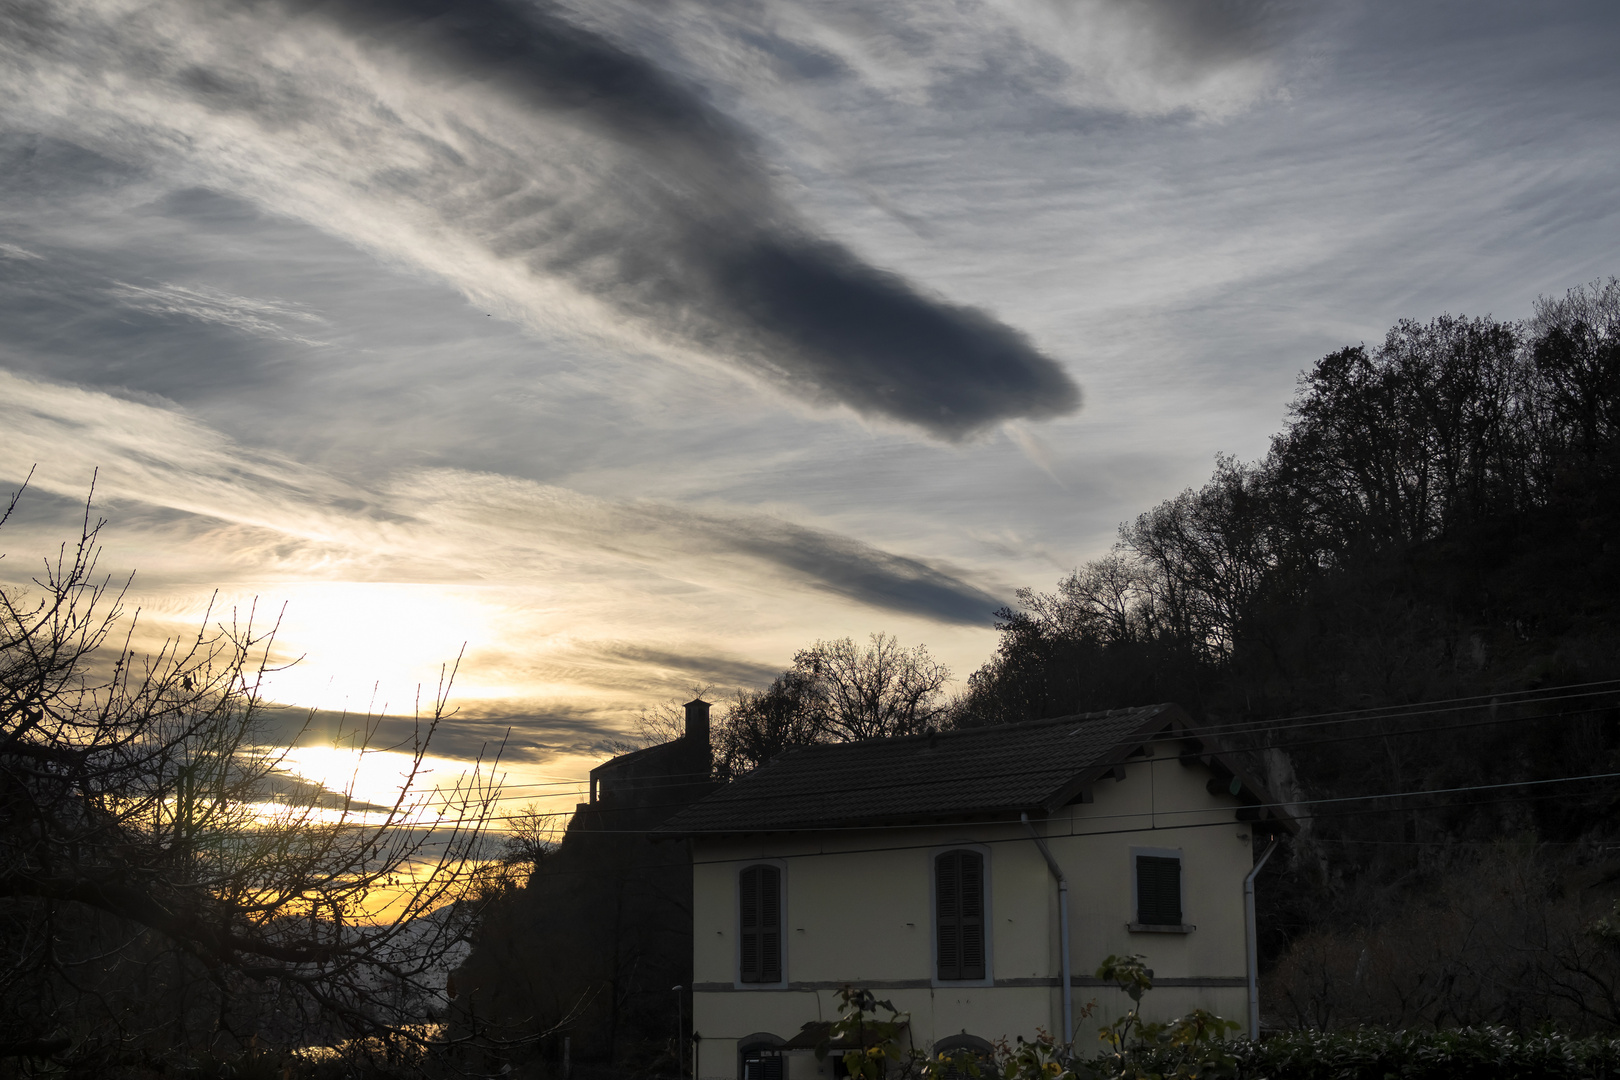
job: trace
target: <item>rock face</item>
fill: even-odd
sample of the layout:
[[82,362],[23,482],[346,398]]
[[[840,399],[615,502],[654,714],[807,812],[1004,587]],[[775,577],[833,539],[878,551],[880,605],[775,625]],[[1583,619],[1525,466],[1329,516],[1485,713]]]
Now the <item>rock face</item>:
[[714,788],[706,701],[689,702],[683,737],[617,757],[591,771],[591,802],[579,804],[558,849],[538,864],[525,886],[497,902],[484,918],[467,961],[455,972],[456,998],[451,1002],[453,1032],[509,1040],[556,1030],[535,1043],[497,1055],[503,1060],[561,1073],[563,1038],[568,1038],[573,1076],[626,1075],[652,1068],[674,1073],[673,1049],[677,1032],[677,994],[670,988],[691,986],[691,866],[683,841],[650,841],[647,833]]

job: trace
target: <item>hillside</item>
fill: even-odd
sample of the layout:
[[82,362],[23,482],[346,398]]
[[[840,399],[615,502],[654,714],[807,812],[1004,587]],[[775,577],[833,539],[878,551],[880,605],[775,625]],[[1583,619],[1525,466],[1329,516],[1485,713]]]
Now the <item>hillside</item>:
[[1620,760],[1620,386],[1620,283],[1612,279],[1539,304],[1527,322],[1455,317],[1397,324],[1378,348],[1350,347],[1325,357],[1301,377],[1288,424],[1259,462],[1220,458],[1211,480],[1122,524],[1115,551],[1001,613],[999,651],[971,679],[955,720],[969,725],[1175,699],[1253,758],[1283,798],[1298,804],[1306,828],[1263,895],[1274,1008],[1296,1023],[1620,1023],[1612,989],[1613,948],[1589,928],[1613,904],[1620,867],[1615,818]]

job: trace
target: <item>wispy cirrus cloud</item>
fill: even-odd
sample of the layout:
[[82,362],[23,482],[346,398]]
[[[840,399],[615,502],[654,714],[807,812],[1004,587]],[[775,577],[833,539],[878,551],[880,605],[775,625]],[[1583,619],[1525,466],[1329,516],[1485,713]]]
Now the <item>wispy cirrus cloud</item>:
[[1072,413],[1080,401],[1074,380],[1024,334],[979,308],[946,299],[821,234],[784,199],[749,134],[689,84],[552,7],[505,0],[331,0],[222,9],[179,1],[148,7],[84,0],[75,4],[11,4],[4,37],[15,118],[117,157],[152,164],[235,190],[448,277],[469,293],[526,320],[629,341],[647,349],[723,359],[810,398],[956,439],[1009,417],[1043,418]]
[[115,303],[130,309],[162,315],[173,315],[221,325],[255,335],[279,339],[300,345],[315,347],[326,344],[294,332],[288,324],[312,324],[324,321],[318,316],[297,306],[279,300],[238,296],[207,285],[188,286],[167,282],[146,286],[117,281],[106,292]]
[[968,625],[986,626],[1001,600],[946,566],[884,550],[832,531],[754,512],[693,508],[650,499],[612,500],[512,477],[453,469],[410,469],[368,487],[267,451],[250,451],[182,412],[89,390],[51,385],[0,371],[0,418],[6,427],[9,464],[46,459],[52,465],[36,482],[45,489],[66,496],[79,495],[93,470],[100,469],[98,489],[104,497],[195,516],[197,531],[217,531],[236,558],[255,565],[260,577],[461,583],[472,586],[551,575],[564,565],[578,578],[595,578],[623,566],[690,584],[752,579],[761,588],[795,587],[828,593],[879,610]]

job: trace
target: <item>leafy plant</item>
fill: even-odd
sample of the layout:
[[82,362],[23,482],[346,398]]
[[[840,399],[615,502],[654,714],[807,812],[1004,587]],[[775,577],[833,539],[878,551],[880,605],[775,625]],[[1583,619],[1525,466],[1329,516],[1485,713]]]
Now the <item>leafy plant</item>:
[[[824,1060],[839,1043],[847,1047],[842,1055],[843,1064],[852,1080],[879,1080],[886,1074],[888,1062],[894,1062],[906,1072],[915,1072],[920,1062],[915,1051],[901,1052],[900,1039],[910,1017],[898,1011],[890,1001],[877,999],[872,991],[846,986],[841,991],[840,1016],[814,1051],[818,1060]],[[880,1019],[875,1015],[880,1008],[888,1013],[888,1019]]]
[[1109,955],[1097,971],[1097,977],[1115,981],[1134,1003],[1127,1013],[1100,1029],[1100,1038],[1108,1049],[1096,1074],[1120,1080],[1164,1080],[1167,1076],[1183,1080],[1236,1076],[1237,1060],[1226,1045],[1227,1035],[1240,1029],[1240,1025],[1201,1008],[1169,1022],[1146,1022],[1140,1017],[1141,999],[1152,987],[1153,972],[1145,966],[1142,954]]

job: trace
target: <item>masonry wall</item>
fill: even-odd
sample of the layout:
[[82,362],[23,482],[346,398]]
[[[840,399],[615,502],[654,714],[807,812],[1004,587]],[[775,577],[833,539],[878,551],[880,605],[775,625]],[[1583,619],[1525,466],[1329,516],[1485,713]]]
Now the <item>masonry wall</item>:
[[[1018,825],[968,825],[756,837],[694,843],[694,1029],[699,1035],[699,1077],[736,1077],[739,1041],[762,1032],[790,1040],[806,1022],[835,1019],[841,985],[871,988],[911,1015],[912,1037],[920,1048],[963,1030],[992,1041],[1061,1028],[1056,887],[1036,845]],[[1163,1019],[1200,1006],[1241,1022],[1247,1015],[1242,879],[1253,864],[1251,829],[1235,817],[1237,799],[1207,793],[1208,771],[1162,755],[1128,765],[1124,781],[1101,781],[1090,804],[1071,806],[1038,826],[1070,881],[1070,911],[1077,1041],[1087,1046],[1100,1025],[1129,1008],[1129,998],[1091,976],[1109,953],[1144,953],[1158,983],[1146,1000],[1146,1014]],[[933,978],[932,858],[942,850],[971,844],[985,854],[990,891],[986,923],[989,978],[986,985],[940,984]],[[782,867],[785,912],[784,985],[765,988],[737,983],[736,879],[740,869],[759,860]],[[1133,932],[1133,849],[1138,848],[1180,851],[1183,861],[1184,921],[1196,928],[1185,934]],[[789,1076],[831,1076],[807,1052],[789,1058]],[[1091,1018],[1079,1020],[1080,1007],[1095,1000]]]

